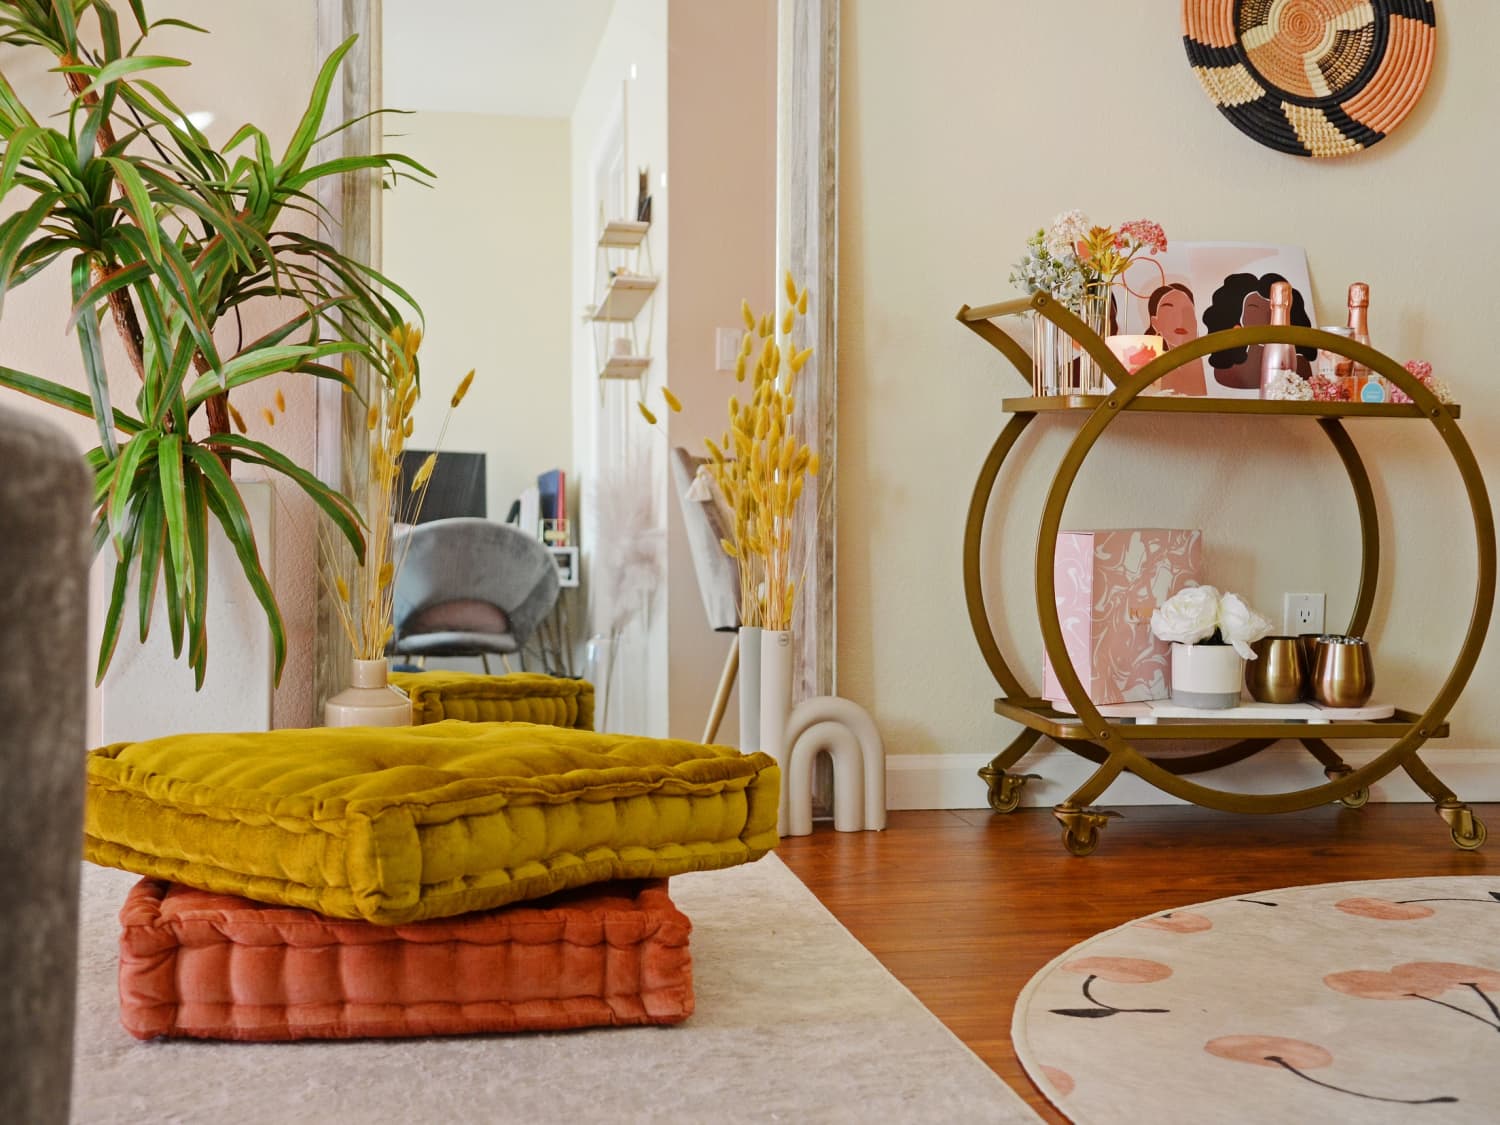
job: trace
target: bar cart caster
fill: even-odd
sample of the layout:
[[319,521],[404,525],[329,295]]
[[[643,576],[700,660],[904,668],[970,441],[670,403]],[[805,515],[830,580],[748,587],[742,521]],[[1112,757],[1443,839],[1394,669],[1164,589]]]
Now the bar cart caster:
[[993,811],[999,813],[1011,813],[1019,807],[1024,787],[1028,781],[1041,779],[1041,774],[1014,774],[988,764],[977,771],[979,777],[986,782],[988,789],[988,804]]
[[1119,812],[1090,808],[1078,808],[1066,805],[1059,805],[1054,810],[1054,815],[1063,826],[1063,842],[1066,849],[1075,856],[1083,857],[1092,854],[1098,847],[1101,831],[1107,824],[1109,820],[1120,816]]
[[[1358,809],[1364,807],[1370,799],[1371,794],[1368,787],[1361,787],[1337,799],[1337,803],[1349,809]],[[1353,772],[1352,768],[1346,765],[1339,767],[1332,767],[1324,770],[1325,777],[1330,781],[1337,781]]]
[[1461,850],[1476,850],[1484,844],[1487,836],[1487,831],[1484,824],[1467,805],[1454,799],[1441,801],[1436,807],[1436,811],[1449,825],[1453,842]]

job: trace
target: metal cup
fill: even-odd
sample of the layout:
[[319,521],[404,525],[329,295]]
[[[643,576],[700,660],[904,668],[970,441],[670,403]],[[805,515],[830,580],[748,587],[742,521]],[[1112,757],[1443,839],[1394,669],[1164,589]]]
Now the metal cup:
[[1306,672],[1303,647],[1298,637],[1287,636],[1268,636],[1251,645],[1258,658],[1246,662],[1246,682],[1252,698],[1259,702],[1276,704],[1295,703],[1302,698]]
[[1303,664],[1303,678],[1301,698],[1305,700],[1313,698],[1313,675],[1316,665],[1317,647],[1324,634],[1320,633],[1305,633],[1296,636],[1302,654]]
[[1369,646],[1363,638],[1353,637],[1325,636],[1319,641],[1313,677],[1313,696],[1318,703],[1334,708],[1353,708],[1365,706],[1372,695],[1375,683],[1373,664]]

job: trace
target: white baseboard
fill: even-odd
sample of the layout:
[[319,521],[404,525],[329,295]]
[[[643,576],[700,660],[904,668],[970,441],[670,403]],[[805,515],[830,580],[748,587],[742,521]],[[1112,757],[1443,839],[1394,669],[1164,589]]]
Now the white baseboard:
[[[992,756],[980,754],[894,755],[886,757],[888,809],[981,809],[987,807],[987,786],[975,774]],[[1232,766],[1191,776],[1195,782],[1224,790],[1260,793],[1285,792],[1311,787],[1324,781],[1321,768],[1301,746],[1275,746]],[[1468,749],[1429,745],[1421,751],[1422,760],[1462,799],[1469,802],[1500,802],[1500,748]],[[1022,805],[1048,808],[1062,801],[1087,780],[1096,767],[1091,762],[1059,747],[1032,750],[1013,770],[1042,775],[1024,787]],[[1109,788],[1101,804],[1112,806],[1184,804],[1181,800],[1128,773],[1120,776]],[[1429,799],[1399,768],[1371,787],[1372,801],[1427,803]],[[1351,766],[1360,767],[1377,757],[1378,750],[1340,750],[1340,754]]]

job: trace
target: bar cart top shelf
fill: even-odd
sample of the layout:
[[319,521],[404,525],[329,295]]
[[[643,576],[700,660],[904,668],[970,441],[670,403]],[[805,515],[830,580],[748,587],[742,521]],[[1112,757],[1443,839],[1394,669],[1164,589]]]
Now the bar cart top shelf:
[[[1416,404],[1346,402],[1290,401],[1157,395],[1137,397],[1124,406],[1125,411],[1147,413],[1302,416],[1324,418],[1360,418],[1421,419],[1427,416]],[[1005,398],[1002,403],[1004,412],[1016,414],[1060,413],[1090,413],[1108,400],[1108,395],[1071,395]],[[1455,419],[1462,415],[1459,404],[1445,404],[1442,409]]]

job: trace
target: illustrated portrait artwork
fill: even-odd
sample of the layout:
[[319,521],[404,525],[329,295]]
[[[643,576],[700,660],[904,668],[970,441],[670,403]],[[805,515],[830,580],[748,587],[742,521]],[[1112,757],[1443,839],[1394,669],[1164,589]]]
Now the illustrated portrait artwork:
[[[1208,334],[1232,328],[1270,323],[1270,290],[1275,281],[1287,280],[1293,288],[1292,324],[1311,326],[1311,287],[1305,255],[1301,248],[1243,243],[1173,242],[1164,254],[1134,264],[1112,294],[1118,306],[1118,333],[1160,336],[1165,355]],[[1189,361],[1160,379],[1152,392],[1197,397],[1259,397],[1262,345],[1227,350]],[[1316,349],[1298,349],[1298,369],[1305,376],[1310,376]]]

